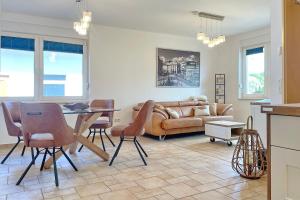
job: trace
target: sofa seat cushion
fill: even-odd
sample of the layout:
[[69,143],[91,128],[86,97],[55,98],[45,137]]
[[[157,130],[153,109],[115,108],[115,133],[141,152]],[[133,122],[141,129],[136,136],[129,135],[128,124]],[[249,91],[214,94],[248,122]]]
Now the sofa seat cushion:
[[233,116],[200,116],[202,117],[198,117],[202,119],[204,124],[207,122],[212,121],[223,121],[221,120],[228,121],[233,121]]
[[167,119],[162,122],[162,128],[166,130],[173,129],[183,128],[194,127],[199,127],[203,126],[203,120],[201,118],[187,117],[188,118],[171,119]]

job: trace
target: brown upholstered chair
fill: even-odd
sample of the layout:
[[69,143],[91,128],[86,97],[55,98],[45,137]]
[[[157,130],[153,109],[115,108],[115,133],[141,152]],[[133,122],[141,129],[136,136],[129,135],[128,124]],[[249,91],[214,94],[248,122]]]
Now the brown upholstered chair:
[[[2,104],[3,113],[7,129],[8,135],[13,137],[17,137],[17,142],[12,148],[1,162],[1,164],[4,164],[5,162],[18,145],[22,140],[23,142],[23,137],[21,129],[20,109],[20,102],[4,102],[0,103]],[[26,146],[24,145],[21,155],[22,157],[24,154]],[[32,149],[31,147],[32,157],[34,157],[34,153],[33,148]]]
[[26,146],[31,147],[38,148],[42,148],[45,150],[38,151],[33,160],[28,166],[16,184],[19,185],[31,167],[35,159],[43,152],[44,154],[40,170],[42,171],[44,166],[45,161],[48,154],[52,156],[53,158],[55,181],[56,186],[59,186],[58,180],[57,169],[55,157],[57,150],[62,152],[76,172],[77,171],[76,167],[68,156],[63,149],[63,146],[71,144],[75,142],[75,138],[73,129],[68,126],[65,119],[60,106],[54,103],[21,103],[21,117],[23,132],[24,142]]
[[148,157],[147,153],[145,151],[142,147],[140,143],[138,142],[137,137],[143,135],[145,131],[144,127],[147,121],[151,119],[151,117],[153,110],[154,105],[154,101],[150,100],[143,105],[133,123],[123,126],[122,125],[118,126],[114,126],[111,130],[112,137],[113,136],[121,137],[120,138],[120,142],[113,156],[109,165],[111,166],[114,160],[117,156],[122,145],[123,141],[133,141],[139,154],[145,165],[147,165],[147,164],[140,150],[142,150],[142,151],[146,157]]
[[[102,135],[103,132],[105,135],[109,140],[114,147],[115,145],[109,136],[107,135],[106,130],[107,128],[111,128],[113,123],[113,112],[106,112],[102,114],[101,117],[105,117],[108,119],[100,119],[95,122],[89,129],[89,133],[87,137],[88,139],[93,133],[92,142],[94,142],[96,133],[99,133],[102,145],[104,151],[106,151],[104,141]],[[114,100],[110,99],[106,100],[100,100],[96,99],[98,100],[93,100],[90,105],[90,107],[96,107],[105,108],[114,109]],[[79,152],[82,150],[83,146],[82,144],[78,151]]]

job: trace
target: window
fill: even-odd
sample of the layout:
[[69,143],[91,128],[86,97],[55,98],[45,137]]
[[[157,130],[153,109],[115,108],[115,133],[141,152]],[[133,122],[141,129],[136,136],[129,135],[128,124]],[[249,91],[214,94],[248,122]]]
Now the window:
[[35,43],[34,39],[26,38],[19,38],[15,37],[1,36],[1,49],[0,56],[1,54],[0,71],[0,97],[33,97],[34,95],[34,50]]
[[268,78],[268,57],[269,59],[268,52],[268,45],[259,45],[259,46],[243,48],[242,51],[241,74],[240,72],[240,98],[251,99],[257,99],[266,98],[268,93],[268,84],[267,86]]
[[59,38],[49,38],[38,36],[29,37],[17,36],[9,34],[1,36],[0,69],[0,98],[30,98],[38,100],[59,100],[86,99],[87,92],[87,70],[86,63],[87,57],[85,51],[84,41]]
[[62,43],[50,41],[44,41],[43,44],[44,71],[44,75],[43,88],[44,88],[43,95],[46,96],[83,96],[83,65],[82,67],[83,59],[83,46],[81,45]]

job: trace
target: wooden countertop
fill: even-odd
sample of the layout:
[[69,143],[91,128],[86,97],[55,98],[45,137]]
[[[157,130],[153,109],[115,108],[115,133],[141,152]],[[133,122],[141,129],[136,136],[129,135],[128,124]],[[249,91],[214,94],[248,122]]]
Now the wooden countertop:
[[272,105],[263,105],[261,108],[261,112],[264,113],[272,115],[279,115],[292,116],[296,116],[300,117],[300,103],[295,103],[297,104],[290,104]]

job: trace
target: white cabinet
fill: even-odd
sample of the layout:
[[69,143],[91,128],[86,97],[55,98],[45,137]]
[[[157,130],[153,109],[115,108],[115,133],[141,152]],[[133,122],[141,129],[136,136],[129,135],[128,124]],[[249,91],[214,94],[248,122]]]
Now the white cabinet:
[[271,194],[272,200],[300,200],[300,158],[300,117],[289,116],[275,115],[271,115],[271,181]]
[[256,105],[251,105],[251,114],[253,117],[253,128],[258,131],[259,134],[262,140],[265,149],[266,147],[267,149],[267,133],[266,129],[267,123],[266,115],[265,113],[261,113],[261,105],[258,105],[254,104]]
[[299,184],[300,178],[300,151],[296,151],[272,146],[271,149],[271,164],[272,168],[271,173],[271,192],[272,200],[300,200],[300,188]]

